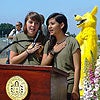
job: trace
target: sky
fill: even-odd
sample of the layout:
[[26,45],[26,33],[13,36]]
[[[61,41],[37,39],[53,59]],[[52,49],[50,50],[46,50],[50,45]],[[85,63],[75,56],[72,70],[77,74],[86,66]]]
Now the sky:
[[100,0],[2,0],[0,3],[0,23],[9,23],[15,25],[17,21],[22,21],[20,22],[24,23],[24,20],[28,12],[29,13],[30,11],[34,11],[44,15],[45,19],[46,20],[49,15],[55,12],[62,13],[67,17],[68,21],[68,32],[72,33],[70,34],[75,34],[77,35],[80,31],[82,29],[77,28],[76,24],[78,23],[74,20],[74,15],[79,14],[77,15],[82,15],[86,13],[87,12],[91,12],[91,10],[95,7],[93,6],[98,6],[98,11],[96,15],[97,17],[97,25],[96,30],[97,28],[97,34],[100,34]]

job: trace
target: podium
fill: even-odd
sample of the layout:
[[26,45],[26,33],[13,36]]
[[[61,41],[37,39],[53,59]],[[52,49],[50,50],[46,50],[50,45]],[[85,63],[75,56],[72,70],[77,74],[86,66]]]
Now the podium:
[[67,80],[66,80],[68,75],[67,73],[51,66],[42,66],[36,65],[32,66],[28,65],[27,66],[25,65],[13,64],[15,65],[5,64],[0,64],[0,100],[11,100],[7,93],[6,87],[7,85],[8,80],[13,77],[15,76],[19,76],[24,79],[28,86],[28,91],[27,96],[23,99],[26,100],[67,100]]

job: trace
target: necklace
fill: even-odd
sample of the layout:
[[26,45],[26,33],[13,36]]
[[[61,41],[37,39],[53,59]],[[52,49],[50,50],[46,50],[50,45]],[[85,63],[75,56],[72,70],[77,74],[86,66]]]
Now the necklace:
[[60,42],[55,43],[58,45],[62,43],[67,39],[65,37],[64,40]]

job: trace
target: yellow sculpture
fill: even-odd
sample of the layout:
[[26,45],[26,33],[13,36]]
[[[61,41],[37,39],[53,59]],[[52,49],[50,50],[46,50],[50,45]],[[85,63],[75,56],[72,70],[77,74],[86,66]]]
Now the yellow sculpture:
[[85,64],[85,59],[87,58],[90,63],[92,62],[91,51],[92,51],[93,56],[96,63],[97,57],[97,39],[96,26],[97,20],[95,15],[96,15],[98,8],[96,5],[91,12],[88,12],[83,15],[84,16],[77,15],[76,14],[74,19],[79,22],[77,25],[78,28],[82,28],[81,29],[80,33],[76,36],[76,38],[78,41],[80,45],[81,49],[81,73],[80,86],[82,89],[80,92],[81,95],[85,94],[84,93],[84,87],[83,80],[86,74],[84,71],[85,67],[86,67]]

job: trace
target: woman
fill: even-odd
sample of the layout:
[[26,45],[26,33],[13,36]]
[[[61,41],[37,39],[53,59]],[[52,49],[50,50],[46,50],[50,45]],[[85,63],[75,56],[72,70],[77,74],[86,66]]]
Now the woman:
[[41,19],[39,14],[35,12],[29,12],[26,17],[25,20],[23,30],[24,32],[20,34],[18,34],[14,37],[13,42],[15,41],[26,40],[32,40],[34,41],[35,39],[35,46],[34,43],[25,41],[16,43],[11,46],[10,59],[10,64],[18,64],[33,65],[38,65],[40,64],[42,55],[41,56],[43,47],[42,45],[44,44],[44,35],[39,33],[41,31],[39,31],[41,27]]
[[45,43],[43,58],[42,59],[41,65],[51,65],[68,73],[69,73],[69,77],[68,75],[67,79],[68,84],[67,93],[68,91],[67,96],[67,100],[79,100],[79,87],[80,73],[81,63],[81,59],[80,48],[78,42],[73,37],[67,36],[65,34],[67,30],[68,25],[67,24],[67,18],[62,14],[58,13],[54,13],[52,14],[51,14],[48,18],[46,22],[48,29],[50,33],[51,39],[47,41],[46,45]]

